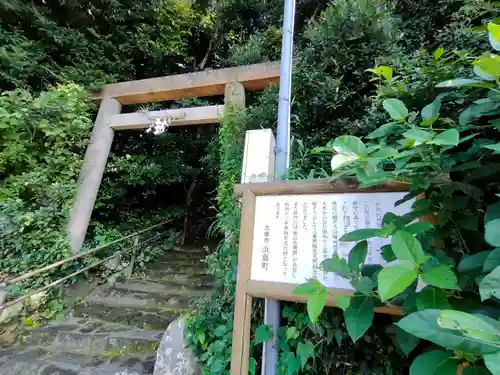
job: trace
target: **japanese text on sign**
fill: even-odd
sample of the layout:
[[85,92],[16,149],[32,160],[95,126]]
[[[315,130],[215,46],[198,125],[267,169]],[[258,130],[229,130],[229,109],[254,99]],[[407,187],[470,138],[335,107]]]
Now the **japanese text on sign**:
[[[320,265],[322,261],[336,253],[346,259],[354,243],[339,242],[339,238],[344,234],[360,228],[381,227],[383,215],[388,211],[400,216],[410,211],[412,201],[394,207],[395,202],[407,195],[403,192],[386,192],[381,193],[307,194],[309,195],[257,196],[256,203],[252,254],[251,280],[258,280],[299,284],[310,278],[318,279],[328,287],[344,289],[353,289],[348,281],[332,273],[327,273],[322,270]],[[390,243],[387,239],[374,238],[369,240],[367,264],[384,264],[380,251],[381,246]]]

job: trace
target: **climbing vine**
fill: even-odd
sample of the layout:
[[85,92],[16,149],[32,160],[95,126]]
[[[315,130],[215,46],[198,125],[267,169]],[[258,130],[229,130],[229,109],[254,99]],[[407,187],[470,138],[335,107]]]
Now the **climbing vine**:
[[244,123],[245,113],[243,109],[228,106],[223,117],[219,131],[220,166],[217,198],[219,210],[214,230],[220,232],[224,237],[216,252],[207,258],[208,270],[215,278],[215,289],[213,294],[200,301],[196,314],[190,317],[188,321],[187,332],[188,341],[195,351],[202,365],[204,374],[224,374],[229,369],[232,334],[235,289],[237,254],[239,236],[240,208],[233,192],[234,185],[240,182],[242,161],[243,157]]

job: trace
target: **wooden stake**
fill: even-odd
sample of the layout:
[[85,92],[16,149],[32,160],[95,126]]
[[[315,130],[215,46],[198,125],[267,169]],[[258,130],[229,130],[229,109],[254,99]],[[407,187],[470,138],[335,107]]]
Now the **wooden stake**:
[[242,218],[240,230],[240,238],[238,254],[238,262],[239,266],[238,279],[236,289],[234,318],[232,342],[232,354],[230,375],[243,375],[248,374],[250,344],[251,324],[252,297],[246,293],[246,283],[250,278],[252,258],[253,231],[254,223],[256,196],[247,190],[244,194],[242,213]]

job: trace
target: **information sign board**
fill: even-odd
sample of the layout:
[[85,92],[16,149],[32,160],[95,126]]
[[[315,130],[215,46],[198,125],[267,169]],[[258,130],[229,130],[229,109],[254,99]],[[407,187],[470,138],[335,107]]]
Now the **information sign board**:
[[[335,295],[351,294],[353,289],[348,281],[335,275],[325,274],[320,267],[321,260],[332,256],[336,252],[346,258],[354,243],[343,243],[337,240],[344,234],[359,228],[379,228],[386,211],[401,215],[410,211],[411,201],[395,207],[394,203],[408,194],[408,184],[385,184],[359,190],[356,182],[332,184],[329,180],[314,180],[283,181],[268,183],[240,184],[235,187],[235,195],[242,199],[242,215],[238,256],[238,277],[236,289],[232,350],[231,375],[248,375],[252,298],[259,297],[298,302],[306,302],[306,297],[293,295],[294,288],[309,278],[316,278],[329,288],[326,306],[335,306]],[[372,239],[369,244],[369,263],[384,264],[378,249],[386,243],[381,239]],[[397,315],[401,315],[400,309],[393,306],[376,307],[375,312]]]
[[[336,254],[346,259],[354,243],[338,241],[343,234],[362,228],[381,228],[383,215],[388,211],[401,215],[410,212],[412,200],[397,206],[394,204],[405,196],[406,192],[385,192],[383,193],[345,193],[256,196],[252,247],[251,280],[300,284],[311,278],[317,279],[327,287],[347,290],[353,289],[349,281],[334,274],[324,272],[320,266],[322,261]],[[389,239],[373,238],[368,240],[368,249],[367,264],[385,264],[380,252],[382,246],[390,243]]]

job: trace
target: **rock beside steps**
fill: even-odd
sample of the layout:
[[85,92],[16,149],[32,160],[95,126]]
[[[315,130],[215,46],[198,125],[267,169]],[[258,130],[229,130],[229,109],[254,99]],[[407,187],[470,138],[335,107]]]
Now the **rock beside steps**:
[[28,331],[20,337],[18,345],[8,348],[0,348],[0,375],[149,375],[153,374],[157,350],[163,335],[170,323],[191,310],[194,302],[210,293],[213,285],[211,278],[205,273],[205,265],[201,262],[207,255],[206,250],[183,248],[169,251],[145,271],[135,275],[128,279],[119,278],[113,286],[102,285],[97,288],[81,302],[75,305],[64,317]]

